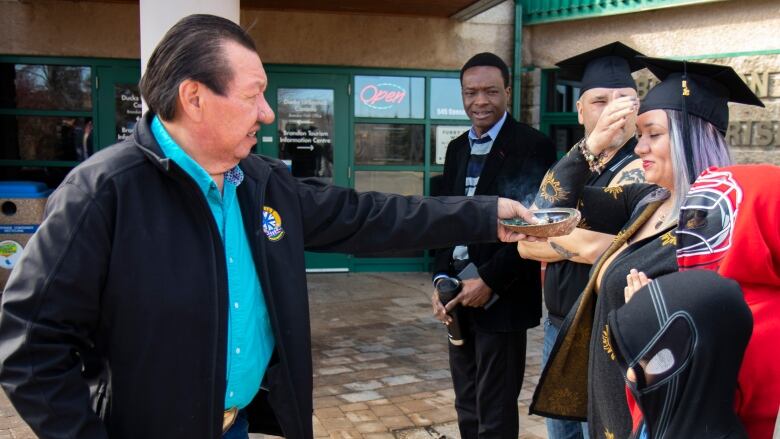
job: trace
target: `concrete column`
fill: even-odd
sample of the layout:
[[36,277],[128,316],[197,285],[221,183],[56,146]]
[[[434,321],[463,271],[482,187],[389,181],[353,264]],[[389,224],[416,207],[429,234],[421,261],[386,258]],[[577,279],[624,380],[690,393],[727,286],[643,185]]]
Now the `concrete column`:
[[200,13],[221,16],[240,24],[240,0],[140,0],[141,71],[143,75],[148,60],[155,47],[170,27],[182,18],[189,15]]

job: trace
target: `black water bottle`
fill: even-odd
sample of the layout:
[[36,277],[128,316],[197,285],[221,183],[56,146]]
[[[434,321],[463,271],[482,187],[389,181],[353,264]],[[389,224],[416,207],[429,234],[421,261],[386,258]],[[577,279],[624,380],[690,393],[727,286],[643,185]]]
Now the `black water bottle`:
[[[435,287],[438,292],[440,300],[443,306],[455,298],[460,292],[462,288],[462,283],[459,278],[447,277],[441,277],[436,282]],[[454,309],[450,315],[452,319],[451,323],[447,325],[448,329],[448,336],[450,343],[456,346],[461,346],[464,342],[458,320],[458,313]]]

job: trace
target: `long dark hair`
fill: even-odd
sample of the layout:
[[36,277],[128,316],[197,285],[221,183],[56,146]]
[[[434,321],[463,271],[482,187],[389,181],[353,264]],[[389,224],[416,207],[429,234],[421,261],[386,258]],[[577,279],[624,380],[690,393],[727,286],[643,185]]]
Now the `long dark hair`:
[[690,187],[692,178],[688,174],[687,160],[693,160],[694,178],[707,168],[713,166],[723,167],[732,164],[728,145],[724,137],[713,124],[693,114],[687,115],[693,157],[686,157],[683,144],[683,117],[685,117],[680,110],[665,110],[668,117],[670,138],[670,145],[675,187],[675,197],[672,211],[668,218],[678,218],[680,207]]

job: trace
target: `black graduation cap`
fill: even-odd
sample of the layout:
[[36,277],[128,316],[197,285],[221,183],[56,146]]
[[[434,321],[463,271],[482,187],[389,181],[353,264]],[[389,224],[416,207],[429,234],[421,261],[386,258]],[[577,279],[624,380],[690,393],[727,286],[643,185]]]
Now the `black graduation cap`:
[[733,102],[764,107],[763,103],[750,89],[730,66],[655,58],[640,56],[639,59],[661,82],[651,89],[642,101],[639,113],[657,109],[668,109],[682,111],[695,115],[710,122],[725,135],[728,125],[728,102]]
[[581,92],[584,93],[588,89],[601,87],[608,88],[631,88],[636,89],[636,84],[630,73],[644,68],[643,64],[636,59],[641,53],[620,42],[614,42],[567,59],[559,62],[555,65],[561,68],[559,78],[577,81],[581,81]]
[[749,88],[731,67],[722,65],[673,60],[640,56],[638,58],[661,82],[652,88],[641,102],[639,114],[652,110],[661,109],[677,110],[683,112],[683,137],[689,178],[692,184],[695,178],[689,129],[687,121],[687,114],[693,114],[711,123],[725,136],[728,126],[728,102],[733,102],[764,107],[763,103]]

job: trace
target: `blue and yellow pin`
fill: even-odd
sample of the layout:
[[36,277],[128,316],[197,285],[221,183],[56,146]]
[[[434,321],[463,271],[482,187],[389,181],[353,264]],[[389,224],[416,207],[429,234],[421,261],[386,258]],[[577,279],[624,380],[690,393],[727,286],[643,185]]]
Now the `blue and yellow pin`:
[[281,217],[276,210],[268,206],[263,206],[262,227],[265,234],[270,241],[275,242],[283,238],[285,233],[282,227],[282,222]]

